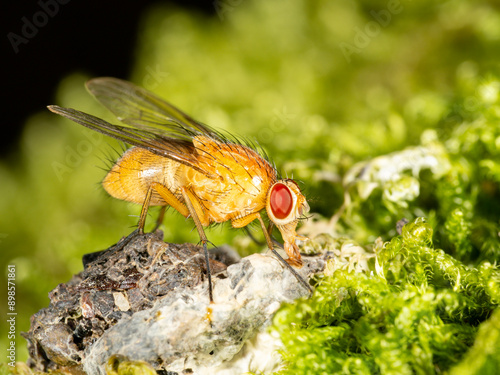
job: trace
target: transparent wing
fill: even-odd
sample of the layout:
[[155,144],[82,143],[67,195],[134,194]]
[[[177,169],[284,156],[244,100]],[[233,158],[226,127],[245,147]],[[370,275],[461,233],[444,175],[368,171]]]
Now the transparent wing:
[[202,173],[207,174],[201,167],[196,157],[195,150],[191,138],[185,139],[171,137],[161,134],[155,130],[148,129],[147,127],[141,128],[137,128],[127,127],[111,124],[99,118],[83,112],[73,109],[56,106],[48,106],[48,110],[67,118],[86,127],[132,145],[144,148],[155,154],[166,157],[184,164]]
[[219,134],[211,128],[195,120],[177,108],[144,89],[124,80],[108,77],[102,77],[93,79],[87,82],[86,86],[88,90],[94,97],[117,117],[123,123],[139,129],[145,129],[172,138],[187,140],[191,139],[195,135],[203,134],[215,139],[220,140]]

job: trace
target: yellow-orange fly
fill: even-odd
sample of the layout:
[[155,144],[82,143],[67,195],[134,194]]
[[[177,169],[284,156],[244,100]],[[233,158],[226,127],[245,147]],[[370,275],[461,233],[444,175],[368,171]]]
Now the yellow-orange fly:
[[[118,118],[125,126],[111,124],[99,118],[77,110],[55,106],[47,107],[53,112],[68,118],[82,125],[134,146],[127,150],[110,170],[103,182],[104,189],[113,197],[143,205],[137,230],[142,233],[149,206],[170,206],[186,217],[191,217],[194,221],[204,248],[207,265],[210,301],[213,302],[210,269],[208,260],[207,241],[203,228],[213,223],[231,221],[232,227],[241,228],[258,219],[269,247],[277,255],[270,234],[274,223],[282,234],[288,264],[299,268],[303,262],[295,240],[308,240],[295,232],[299,218],[308,211],[309,207],[297,184],[292,179],[279,179],[276,169],[252,147],[224,136],[219,132],[197,121],[155,95],[126,81],[108,77],[89,80],[86,85],[89,92]],[[260,213],[265,209],[272,223],[267,229]]]

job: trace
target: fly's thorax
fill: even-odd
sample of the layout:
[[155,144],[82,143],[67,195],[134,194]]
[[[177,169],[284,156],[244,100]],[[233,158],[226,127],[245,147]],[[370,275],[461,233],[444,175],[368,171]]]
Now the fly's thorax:
[[235,219],[260,211],[265,208],[269,188],[276,180],[276,170],[254,150],[244,145],[240,144],[219,141],[206,136],[197,136],[192,139],[198,156],[199,166],[207,174],[202,174],[192,170],[188,174],[189,186],[200,199],[212,221],[219,222]]

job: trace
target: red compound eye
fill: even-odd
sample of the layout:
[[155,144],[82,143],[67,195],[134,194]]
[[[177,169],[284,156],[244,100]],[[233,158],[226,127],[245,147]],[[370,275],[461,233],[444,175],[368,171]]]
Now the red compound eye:
[[277,219],[284,219],[288,216],[292,209],[293,205],[293,201],[292,196],[287,186],[281,183],[278,183],[273,186],[272,191],[270,197],[270,204],[272,212]]

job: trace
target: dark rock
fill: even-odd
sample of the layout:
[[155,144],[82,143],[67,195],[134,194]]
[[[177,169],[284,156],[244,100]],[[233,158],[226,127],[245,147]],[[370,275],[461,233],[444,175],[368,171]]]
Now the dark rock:
[[[126,246],[118,249],[116,245],[105,251],[98,252],[91,262],[87,263],[84,270],[66,283],[59,285],[49,293],[50,306],[41,310],[32,317],[30,330],[22,335],[27,339],[31,360],[31,365],[41,370],[55,369],[64,366],[80,366],[86,350],[92,344],[107,330],[121,320],[129,317],[135,312],[150,308],[158,297],[167,295],[177,288],[189,288],[199,284],[205,277],[204,259],[199,247],[191,244],[177,245],[162,242],[162,232],[158,232],[134,237]],[[212,260],[211,269],[218,271],[225,269],[225,265]],[[203,267],[199,267],[202,260]]]
[[[267,325],[280,305],[310,293],[275,257],[255,254],[236,263],[236,254],[221,247],[213,256],[232,265],[226,269],[226,264],[211,259],[211,269],[213,274],[214,304],[209,303],[208,286],[203,251],[200,247],[190,244],[183,245],[164,243],[160,232],[134,236],[127,244],[118,244],[92,258],[83,271],[64,284],[60,284],[49,295],[51,301],[49,307],[41,310],[32,317],[30,331],[24,335],[28,341],[32,367],[43,370],[73,367],[77,371],[84,371],[90,374],[104,374],[107,361],[115,355],[132,360],[146,361],[157,370],[200,373],[215,373],[217,366],[230,360],[238,353],[246,341]],[[325,255],[313,257],[304,257],[304,267],[297,271],[305,279],[312,273],[321,271],[325,264]]]

